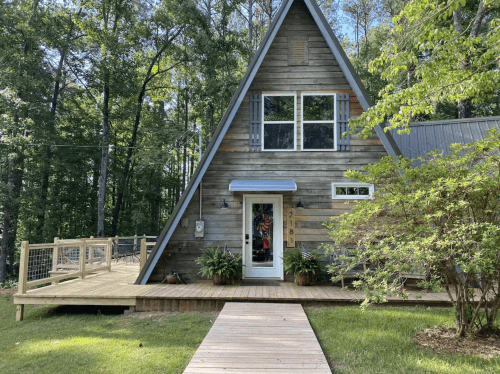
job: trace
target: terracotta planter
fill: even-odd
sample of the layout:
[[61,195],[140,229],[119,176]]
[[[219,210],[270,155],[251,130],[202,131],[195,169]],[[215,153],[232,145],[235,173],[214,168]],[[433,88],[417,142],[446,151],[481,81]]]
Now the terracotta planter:
[[226,285],[227,280],[228,280],[227,276],[223,275],[214,275],[212,276],[213,284],[216,285]]
[[296,276],[296,284],[300,286],[310,286],[312,283],[313,278],[313,274],[309,273],[305,273],[307,274],[301,274]]

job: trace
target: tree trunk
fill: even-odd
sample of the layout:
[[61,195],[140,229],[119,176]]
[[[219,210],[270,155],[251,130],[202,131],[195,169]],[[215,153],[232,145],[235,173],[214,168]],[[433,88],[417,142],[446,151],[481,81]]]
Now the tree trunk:
[[97,219],[98,223],[97,232],[97,237],[105,237],[105,210],[106,188],[107,176],[109,157],[109,96],[110,92],[109,85],[109,72],[106,72],[104,79],[103,106],[102,115],[103,115],[102,130],[102,142],[101,165],[99,179],[98,209],[98,215]]
[[254,0],[248,0],[248,35],[249,45],[251,53],[252,56],[253,54],[253,6]]
[[[483,0],[481,0],[478,6],[477,12],[471,25],[469,36],[471,39],[476,37],[480,34],[481,30],[481,26],[484,18],[489,9],[490,8],[484,7]],[[472,102],[470,98],[466,98],[457,102],[457,115],[459,119],[464,118],[468,118],[472,117],[472,113],[473,107]],[[461,36],[463,31],[462,26],[462,20],[463,18],[460,10],[455,10],[453,13],[453,22],[454,30]],[[460,61],[460,69],[465,70],[469,70],[469,58],[467,54],[462,57]]]
[[[19,199],[22,182],[22,154],[15,150],[15,156],[8,168],[8,176],[7,187],[5,193],[5,202],[3,208],[3,227],[0,252],[0,283],[5,282],[7,274],[6,264],[7,262],[7,258],[14,250],[14,246],[17,235],[17,223],[19,212],[18,197]],[[11,265],[11,272],[12,270],[12,262]]]
[[155,235],[159,235],[160,210],[161,200],[161,190],[160,183],[156,181],[154,188],[155,191],[153,220],[154,222],[154,230],[153,234]]
[[187,156],[187,143],[186,145],[187,140],[188,120],[188,101],[187,94],[186,92],[185,101],[185,119],[184,134],[185,134],[182,140],[183,142],[183,151],[182,172],[182,178],[181,193],[183,193],[185,189],[186,179],[186,174],[187,162],[186,164]]
[[[48,130],[51,134],[55,132],[55,127],[57,106],[60,93],[60,87],[62,78],[62,74],[69,48],[69,44],[73,33],[74,23],[70,17],[70,23],[69,30],[66,37],[66,46],[60,50],[60,58],[55,78],[53,94],[51,102],[51,108],[49,121],[50,125]],[[48,188],[49,186],[50,173],[52,154],[51,147],[47,146],[46,158],[44,167],[44,171],[42,181],[40,203],[37,226],[37,236],[43,243],[44,239],[45,214],[47,205]],[[78,16],[81,12],[81,7],[78,13]]]

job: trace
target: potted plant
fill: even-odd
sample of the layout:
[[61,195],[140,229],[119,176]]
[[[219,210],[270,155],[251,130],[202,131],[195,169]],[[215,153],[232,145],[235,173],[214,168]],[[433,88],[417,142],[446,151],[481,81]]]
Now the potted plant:
[[323,274],[324,266],[321,262],[321,257],[317,250],[310,252],[297,248],[294,250],[284,252],[283,259],[284,270],[290,274],[294,274],[296,284],[302,286],[307,286],[311,284],[319,274]]
[[225,285],[227,281],[231,281],[233,283],[237,280],[242,279],[242,259],[241,255],[233,255],[230,251],[225,251],[219,248],[206,248],[204,253],[194,261],[199,265],[201,265],[200,273],[208,278],[213,280],[214,285]]

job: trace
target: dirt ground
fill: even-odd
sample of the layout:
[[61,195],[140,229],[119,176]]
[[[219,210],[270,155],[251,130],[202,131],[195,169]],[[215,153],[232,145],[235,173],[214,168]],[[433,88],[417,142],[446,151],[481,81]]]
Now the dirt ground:
[[473,338],[457,338],[455,332],[455,328],[437,327],[422,330],[424,331],[415,334],[415,341],[420,348],[427,348],[432,350],[439,354],[445,353],[471,355],[479,355],[488,358],[500,356],[500,331],[497,331]]
[[7,289],[0,288],[0,295],[9,295],[11,296],[17,293],[17,288],[5,288]]

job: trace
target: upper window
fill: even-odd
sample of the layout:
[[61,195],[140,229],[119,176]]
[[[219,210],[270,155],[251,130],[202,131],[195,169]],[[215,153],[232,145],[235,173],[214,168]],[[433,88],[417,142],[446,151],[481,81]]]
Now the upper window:
[[337,183],[333,182],[332,185],[332,199],[362,199],[369,198],[373,195],[374,189],[374,184],[354,183]]
[[283,151],[296,149],[296,94],[263,94],[263,104],[262,108],[263,112],[263,124],[262,128],[263,150]]
[[331,93],[311,94],[307,93],[302,95],[302,150],[337,150],[335,131],[336,126],[335,113],[335,94]]

